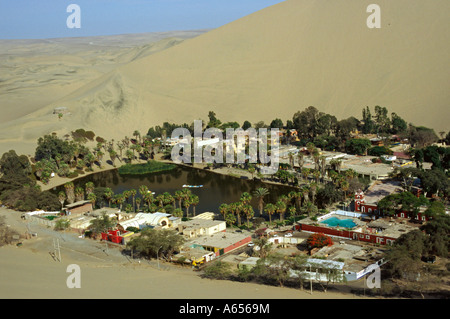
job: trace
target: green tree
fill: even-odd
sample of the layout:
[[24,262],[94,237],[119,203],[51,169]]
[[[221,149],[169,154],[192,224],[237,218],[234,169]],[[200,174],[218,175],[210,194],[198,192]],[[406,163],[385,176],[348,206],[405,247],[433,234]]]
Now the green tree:
[[106,212],[102,212],[100,217],[95,219],[91,221],[89,226],[87,228],[95,234],[97,234],[104,233],[111,229],[116,225],[117,221],[115,218],[112,218],[107,215]]
[[58,194],[58,198],[61,204],[61,210],[63,209],[64,205],[64,203],[67,197],[64,191],[60,191]]
[[114,196],[114,193],[112,189],[110,188],[105,188],[104,195],[108,201],[109,205],[109,207],[111,207],[111,203]]
[[269,216],[269,219],[270,223],[272,222],[271,218],[274,213],[275,213],[276,209],[277,209],[275,205],[271,203],[269,203],[265,205],[265,210]]
[[245,120],[242,126],[242,129],[247,130],[247,129],[252,127],[251,123],[250,122],[246,120],[246,122]]
[[132,249],[143,256],[150,258],[152,257],[163,258],[168,260],[178,251],[179,251],[184,241],[183,237],[173,230],[166,229],[158,230],[150,228],[146,228],[140,232],[140,236],[134,238],[127,243],[127,247]]
[[370,140],[366,139],[361,139],[353,138],[355,139],[351,139],[346,142],[346,149],[348,153],[353,154],[361,155],[365,155],[371,144]]

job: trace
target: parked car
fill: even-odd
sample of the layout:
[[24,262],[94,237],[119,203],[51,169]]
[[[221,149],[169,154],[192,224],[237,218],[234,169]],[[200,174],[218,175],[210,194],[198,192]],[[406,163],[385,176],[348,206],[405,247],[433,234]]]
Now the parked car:
[[427,263],[434,263],[436,260],[436,256],[424,256],[420,259],[423,259],[421,260]]
[[248,247],[253,247],[255,244],[253,242],[249,242],[251,243],[248,243]]
[[287,233],[283,236],[286,237],[291,237],[294,235],[291,233]]

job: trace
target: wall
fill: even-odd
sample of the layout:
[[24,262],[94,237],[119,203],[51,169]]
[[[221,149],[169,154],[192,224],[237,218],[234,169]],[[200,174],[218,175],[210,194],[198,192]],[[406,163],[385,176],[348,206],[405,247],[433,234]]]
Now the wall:
[[[225,248],[224,249],[224,254],[225,254],[233,250],[243,246],[251,242],[251,237],[249,236],[245,238]],[[220,254],[220,250],[217,250],[216,252],[216,256],[219,256]]]
[[92,203],[87,203],[81,206],[66,210],[72,215],[76,215],[81,214],[88,212],[92,212],[93,210],[93,208]]
[[342,230],[338,230],[336,229],[323,227],[304,224],[301,224],[300,230],[307,231],[316,233],[320,232],[332,236],[347,238],[360,241],[374,243],[378,243],[384,245],[388,243],[388,241],[395,241],[395,238],[372,234],[361,233],[352,231]]

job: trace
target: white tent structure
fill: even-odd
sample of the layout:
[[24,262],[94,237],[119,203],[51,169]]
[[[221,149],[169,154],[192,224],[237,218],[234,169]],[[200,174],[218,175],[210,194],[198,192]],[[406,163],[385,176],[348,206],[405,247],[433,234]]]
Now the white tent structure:
[[129,227],[133,227],[141,229],[147,227],[157,227],[159,226],[165,228],[169,227],[170,223],[169,218],[172,215],[165,213],[158,212],[154,213],[138,213],[134,218],[123,221],[118,224],[125,229]]

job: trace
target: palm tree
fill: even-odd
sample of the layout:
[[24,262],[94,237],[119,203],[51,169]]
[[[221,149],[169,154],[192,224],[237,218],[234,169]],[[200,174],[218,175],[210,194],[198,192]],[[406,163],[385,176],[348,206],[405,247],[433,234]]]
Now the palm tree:
[[134,212],[136,211],[135,208],[135,204],[136,200],[135,195],[136,197],[137,191],[135,189],[131,189],[130,191],[129,189],[129,193],[132,197],[133,206],[133,210]]
[[349,180],[350,180],[358,176],[358,174],[355,170],[351,169],[347,169],[344,173],[344,176]]
[[96,158],[90,151],[86,156],[85,158],[86,160],[89,164],[89,170],[93,171],[93,165],[96,159]]
[[240,214],[239,216],[240,211],[239,202],[233,202],[228,205],[228,209],[227,212],[228,214],[232,214],[236,219],[238,222],[239,227],[240,225]]
[[181,202],[183,198],[183,194],[182,191],[178,190],[176,192],[175,190],[174,197],[177,201],[178,199],[179,208],[183,207],[182,206]]
[[96,158],[99,163],[99,167],[102,168],[102,162],[104,154],[100,149],[98,152],[97,150],[96,157]]
[[247,192],[243,192],[241,195],[240,200],[244,205],[249,204],[252,198],[252,196]]
[[299,169],[300,173],[302,171],[304,163],[304,157],[303,153],[299,152],[297,157]]
[[341,164],[342,166],[342,161],[338,159],[333,159],[330,161],[330,165],[332,169],[339,172],[340,174]]
[[63,207],[64,202],[66,199],[67,198],[65,193],[62,191],[61,190],[58,194],[58,197],[61,204],[61,209],[62,211]]
[[111,207],[111,204],[114,194],[113,190],[110,188],[105,188],[104,195],[107,199],[109,204],[109,207]]
[[116,194],[114,197],[114,199],[115,203],[119,205],[119,209],[120,211],[122,210],[122,206],[125,201],[125,196],[122,194]]
[[139,192],[141,195],[142,196],[143,196],[149,192],[147,191],[149,191],[147,186],[145,185],[141,185],[139,188]]
[[245,204],[247,205],[243,205],[242,209],[247,220],[247,227],[250,228],[249,220],[254,216],[254,212],[253,207],[249,204]]
[[264,210],[265,208],[265,210],[268,214],[269,216],[269,220],[271,224],[271,216],[275,213],[276,209],[276,206],[274,204],[270,203],[268,203],[267,205],[266,203]]
[[253,195],[257,198],[258,198],[259,216],[261,217],[263,213],[264,201],[264,197],[270,194],[267,188],[259,187],[253,193]]
[[145,202],[146,200],[149,209],[151,209],[151,205],[153,201],[153,194],[150,192],[146,192],[148,193],[143,194],[143,198]]
[[84,189],[81,187],[76,187],[75,192],[75,199],[77,202],[80,201],[84,200]]
[[183,204],[186,209],[186,217],[190,216],[189,215],[189,208],[191,204],[191,198],[189,197],[183,199]]
[[73,203],[75,199],[74,190],[74,186],[73,182],[69,182],[65,184],[64,185],[65,191],[67,196],[67,200],[69,204],[71,204]]
[[122,143],[117,142],[117,144],[120,154],[119,160],[122,162],[123,156],[123,151],[125,147],[126,146]]
[[193,207],[193,214],[195,217],[196,213],[196,207],[199,203],[199,197],[197,195],[193,194],[192,194],[190,198],[190,202]]
[[219,211],[225,219],[225,217],[226,213],[229,212],[229,208],[228,204],[222,203],[219,207]]
[[310,189],[309,190],[309,185],[304,185],[301,189],[301,191],[303,195],[304,201],[308,201],[309,197],[309,193]]
[[172,215],[175,217],[183,217],[183,210],[181,208],[177,208],[173,210]]
[[141,152],[142,150],[142,146],[138,144],[136,145],[134,145],[134,150],[136,150],[137,154],[137,158],[140,163]]
[[93,208],[95,208],[95,204],[97,199],[97,196],[93,193],[89,193],[87,197],[87,198],[92,204]]
[[299,208],[300,210],[301,204],[301,200],[303,196],[303,193],[300,191],[297,192],[296,191],[293,197],[295,198],[295,204],[298,210]]
[[303,168],[301,172],[303,179],[306,181],[310,173],[311,169],[307,168]]
[[336,187],[337,185],[337,181],[340,175],[336,171],[332,170],[329,173],[329,177],[331,178],[332,182]]
[[350,186],[349,182],[347,180],[343,179],[340,184],[341,186],[341,188],[344,192],[345,202],[347,199],[347,192]]
[[141,136],[141,135],[139,131],[137,130],[136,129],[133,133],[133,137],[134,135],[135,137],[138,141],[140,144]]
[[316,183],[319,183],[319,181],[321,174],[319,170],[314,170],[313,172],[313,176],[314,178]]
[[137,211],[139,211],[141,202],[141,197],[140,199],[139,197],[135,199],[135,202],[137,207]]
[[134,159],[134,155],[133,151],[129,150],[126,151],[126,156],[130,164],[131,162],[132,164],[133,157]]
[[129,190],[126,190],[122,193],[124,197],[124,202],[127,203],[129,198],[130,198],[131,194]]
[[315,198],[317,191],[318,184],[314,182],[312,182],[309,187],[310,189],[311,197],[313,198],[311,198],[313,203],[315,203]]
[[111,149],[109,152],[110,158],[112,163],[114,167],[116,167],[115,162],[115,160],[117,156],[117,154],[115,150]]
[[308,217],[310,217],[318,211],[317,206],[312,203],[313,202],[308,201],[303,205],[302,210],[308,214]]
[[282,200],[278,200],[275,206],[276,206],[276,210],[280,215],[280,221],[284,221],[284,215],[287,208],[286,203]]
[[297,210],[296,210],[295,206],[290,206],[288,210],[291,218],[294,218],[294,225],[295,223],[295,218]]
[[320,171],[322,179],[323,184],[325,182],[326,168],[326,157],[324,156],[320,156]]
[[292,152],[289,152],[288,154],[289,162],[291,169],[294,169],[294,156]]
[[155,199],[158,203],[160,208],[162,208],[164,206],[163,202],[164,200],[164,196],[162,194],[158,194],[160,195],[157,195]]
[[173,208],[175,209],[176,207],[175,202],[175,198],[168,192],[164,192],[163,194],[164,200],[163,198],[164,205],[173,204]]
[[95,187],[93,182],[87,182],[85,185],[86,196],[89,196],[89,194],[93,193]]

